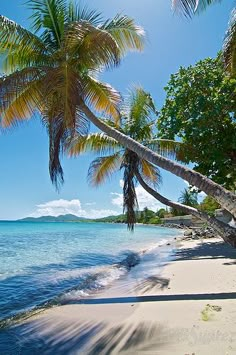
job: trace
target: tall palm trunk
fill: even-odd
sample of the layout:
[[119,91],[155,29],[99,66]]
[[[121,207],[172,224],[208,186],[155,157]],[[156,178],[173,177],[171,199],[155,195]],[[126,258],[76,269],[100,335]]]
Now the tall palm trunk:
[[80,107],[93,124],[108,135],[116,140],[121,144],[127,148],[135,152],[139,157],[144,159],[184,179],[191,185],[195,186],[209,195],[215,198],[222,207],[230,212],[235,219],[236,217],[236,195],[232,193],[203,175],[199,173],[181,165],[158,154],[129,137],[115,129],[109,126],[94,115],[88,107],[83,103],[81,103]]
[[150,194],[156,199],[162,203],[170,207],[175,208],[184,212],[185,213],[193,215],[198,218],[204,221],[209,223],[212,228],[214,228],[223,239],[226,242],[235,248],[236,248],[236,229],[229,226],[229,225],[218,220],[214,217],[209,216],[208,214],[195,208],[178,203],[170,200],[166,198],[153,189],[148,185],[146,183],[142,178],[138,171],[135,174],[140,185]]

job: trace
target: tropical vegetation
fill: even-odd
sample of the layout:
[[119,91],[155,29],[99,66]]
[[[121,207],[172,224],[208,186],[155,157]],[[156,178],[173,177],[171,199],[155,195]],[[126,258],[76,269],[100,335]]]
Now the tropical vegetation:
[[186,68],[181,67],[177,73],[171,75],[169,82],[165,88],[166,94],[166,98],[158,120],[158,130],[160,137],[175,139],[178,137],[184,144],[184,152],[179,151],[178,159],[185,163],[194,163],[194,170],[198,171],[227,188],[233,190],[236,188],[236,80],[225,75],[221,53],[214,59],[209,58],[199,61],[194,65]]

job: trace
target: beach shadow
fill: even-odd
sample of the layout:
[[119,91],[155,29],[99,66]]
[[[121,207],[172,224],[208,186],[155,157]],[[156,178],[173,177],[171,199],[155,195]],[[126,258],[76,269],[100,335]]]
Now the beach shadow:
[[107,304],[111,304],[138,303],[151,302],[176,301],[209,300],[236,299],[236,292],[229,292],[225,293],[216,293],[194,294],[183,294],[157,295],[137,296],[121,297],[103,298],[99,298],[83,299],[72,303],[76,304],[90,305]]
[[68,354],[83,348],[87,342],[102,330],[104,326],[102,322],[94,324],[90,322],[82,323],[73,321],[71,324],[66,323],[56,324],[52,327],[47,321],[37,320],[25,324],[13,327],[5,331],[8,342],[8,348],[6,345],[6,341],[1,344],[5,344],[4,348],[0,346],[0,353],[5,355],[20,354],[28,355],[37,354]]
[[224,265],[228,265],[228,266],[232,265],[236,265],[236,261],[232,261],[234,262],[227,262],[222,264]]
[[178,249],[175,254],[176,256],[176,260],[179,261],[184,260],[205,259],[221,259],[225,258],[232,259],[236,260],[236,249],[233,248],[227,244],[223,242],[216,242],[212,243],[212,242],[208,243],[205,239],[203,244],[199,244],[195,247],[194,248],[190,247],[191,248]]
[[67,321],[57,322],[52,326],[52,323],[44,320],[36,320],[24,325],[17,326],[8,331],[8,341],[9,347],[0,348],[1,354],[8,355],[13,354],[36,355],[43,354],[47,355],[56,354],[79,354],[98,355],[96,354],[108,355],[114,350],[116,354],[120,351],[132,351],[132,353],[137,350],[141,351],[155,345],[155,348],[160,348],[169,341],[167,331],[164,327],[152,322],[139,322],[135,324],[120,323],[116,326],[112,326],[104,322],[73,322],[73,325]]
[[158,276],[151,276],[139,282],[138,284],[134,289],[134,291],[139,292],[140,292],[143,294],[150,291],[163,290],[168,287],[170,280],[170,279],[165,278]]
[[135,325],[121,325],[114,327],[98,338],[94,344],[90,348],[87,355],[95,355],[99,354],[108,355],[112,353],[110,352],[118,353],[123,351],[128,353],[133,354],[137,351],[142,351],[149,348],[154,347],[159,350],[164,344],[163,339],[167,339],[166,332],[165,328],[156,324],[149,323],[145,322],[141,322]]

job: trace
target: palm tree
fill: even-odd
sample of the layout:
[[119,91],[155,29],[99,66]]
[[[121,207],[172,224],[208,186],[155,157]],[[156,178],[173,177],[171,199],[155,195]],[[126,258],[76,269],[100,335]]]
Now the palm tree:
[[196,207],[198,204],[198,199],[197,197],[198,193],[188,188],[185,188],[181,193],[180,197],[179,197],[178,201],[185,205],[192,207]]
[[[156,199],[167,206],[183,211],[184,213],[191,214],[205,221],[210,223],[223,238],[227,242],[236,247],[236,230],[201,211],[196,209],[197,201],[197,194],[186,189],[182,194],[180,203],[174,202],[159,194],[156,190],[161,181],[159,169],[146,160],[141,158],[131,150],[123,147],[116,141],[103,133],[95,133],[80,137],[75,137],[67,143],[67,151],[70,156],[77,156],[88,151],[103,155],[93,160],[90,166],[88,174],[88,179],[91,185],[98,186],[101,184],[115,172],[119,170],[123,170],[123,208],[126,213],[128,228],[133,230],[136,219],[136,211],[138,204],[135,187],[136,181],[138,181],[142,187]],[[156,112],[151,96],[141,88],[135,88],[129,95],[121,111],[122,112],[121,123],[119,129],[122,133],[131,137],[146,146],[159,151],[162,155],[171,156],[175,156],[178,150],[182,144],[168,140],[162,140],[152,139],[153,135],[153,122],[152,117]]]
[[[75,137],[71,140],[68,140],[67,150],[70,156],[76,156],[88,151],[94,152],[104,155],[97,158],[91,163],[88,174],[88,179],[91,185],[97,186],[101,184],[117,170],[123,170],[123,208],[127,218],[128,228],[133,229],[136,218],[136,211],[138,204],[135,187],[136,181],[136,173],[138,171],[143,180],[147,181],[154,186],[158,186],[161,181],[160,173],[158,168],[144,159],[138,157],[136,153],[129,149],[123,147],[115,140],[104,134],[95,133],[82,137]],[[157,141],[152,139],[155,120],[152,120],[156,115],[155,107],[151,96],[139,87],[135,87],[129,94],[121,109],[122,117],[121,115],[119,130],[124,134],[129,136],[145,145],[154,147],[161,144],[161,148],[167,151],[173,150],[174,143],[169,140],[163,140]],[[110,120],[109,125],[114,125]],[[104,156],[108,152],[109,154]]]
[[48,131],[49,137],[49,168],[52,181],[56,184],[63,181],[63,173],[59,157],[64,143],[68,137],[77,134],[84,135],[88,130],[89,121],[108,135],[116,140],[122,145],[136,153],[140,158],[171,172],[212,196],[227,210],[236,218],[236,196],[204,176],[192,170],[156,153],[99,119],[92,111],[109,115],[118,123],[119,118],[118,105],[121,98],[115,89],[97,80],[97,75],[102,69],[118,65],[127,50],[142,50],[144,42],[144,31],[126,16],[117,16],[113,19],[104,22],[99,14],[80,8],[72,3],[65,0],[31,0],[27,2],[33,11],[32,20],[33,32],[28,30],[0,15],[0,51],[4,59],[4,75],[0,80],[0,104],[1,126],[9,127],[31,117],[38,112]]
[[120,94],[113,88],[97,79],[99,72],[105,68],[117,66],[128,50],[142,50],[144,43],[144,32],[142,28],[135,25],[134,21],[128,17],[119,15],[110,20],[103,21],[99,13],[82,8],[70,1],[69,3],[65,0],[33,0],[28,2],[28,7],[34,11],[31,17],[33,32],[29,31],[3,16],[0,16],[0,52],[3,58],[3,69],[5,74],[0,81],[0,101],[1,125],[6,128],[32,117],[35,113],[39,113],[48,130],[50,145],[50,163],[49,168],[52,181],[56,184],[63,180],[63,173],[59,158],[59,154],[64,141],[69,135],[87,133],[89,121],[79,104],[85,102],[97,112],[112,116],[116,121],[119,117],[117,106],[120,100]]

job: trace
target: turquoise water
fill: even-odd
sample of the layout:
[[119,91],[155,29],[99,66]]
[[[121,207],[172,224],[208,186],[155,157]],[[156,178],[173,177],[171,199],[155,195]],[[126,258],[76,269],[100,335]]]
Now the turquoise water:
[[65,303],[74,298],[78,299],[92,293],[98,289],[107,287],[127,272],[136,264],[146,262],[141,251],[145,250],[153,255],[155,248],[159,244],[165,243],[180,233],[179,231],[161,227],[137,226],[134,233],[128,232],[125,225],[112,224],[66,223],[40,223],[18,222],[0,222],[0,322],[32,309],[50,303]]

